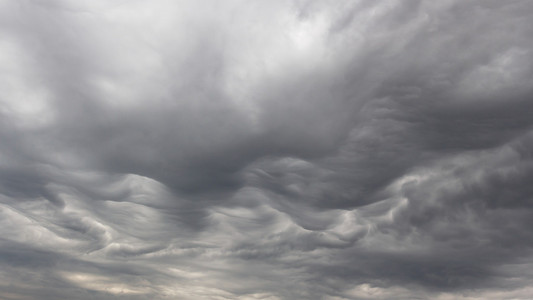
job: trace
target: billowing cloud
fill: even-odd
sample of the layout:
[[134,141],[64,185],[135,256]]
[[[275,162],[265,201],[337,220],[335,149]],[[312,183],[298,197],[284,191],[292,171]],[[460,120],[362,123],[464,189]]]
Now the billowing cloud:
[[265,1],[137,1],[3,0],[0,8],[0,299],[529,299],[533,293],[531,263],[533,255],[533,130],[533,82],[533,4],[526,1]]

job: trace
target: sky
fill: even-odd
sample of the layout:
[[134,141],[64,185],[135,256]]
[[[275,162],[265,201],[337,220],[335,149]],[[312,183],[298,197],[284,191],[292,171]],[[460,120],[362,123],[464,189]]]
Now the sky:
[[530,0],[372,0],[275,0],[269,1],[217,0],[0,0],[0,300],[238,299],[242,300],[307,299],[404,299],[471,300],[531,299],[533,292],[533,4]]

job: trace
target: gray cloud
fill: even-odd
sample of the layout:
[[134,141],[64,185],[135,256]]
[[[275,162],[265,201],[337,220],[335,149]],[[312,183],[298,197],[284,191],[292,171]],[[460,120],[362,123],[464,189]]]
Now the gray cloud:
[[380,1],[368,2],[332,1],[206,2],[182,1],[32,1],[0,1],[0,299],[529,299],[533,293],[531,263],[533,253],[532,160],[533,59],[531,46],[533,6],[525,1]]

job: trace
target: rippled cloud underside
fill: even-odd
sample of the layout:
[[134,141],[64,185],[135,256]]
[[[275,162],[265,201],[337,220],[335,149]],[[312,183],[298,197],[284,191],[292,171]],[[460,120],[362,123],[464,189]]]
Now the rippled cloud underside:
[[532,299],[533,286],[533,2],[524,0],[291,1],[57,0],[0,0],[0,300],[51,299],[338,299]]

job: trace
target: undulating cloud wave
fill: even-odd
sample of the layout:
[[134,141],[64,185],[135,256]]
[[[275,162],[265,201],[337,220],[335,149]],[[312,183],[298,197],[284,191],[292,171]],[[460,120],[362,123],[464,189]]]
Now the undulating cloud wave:
[[531,299],[533,292],[533,99],[533,2],[489,0],[397,1],[248,1],[30,0],[20,1],[0,0],[0,299],[488,299]]

